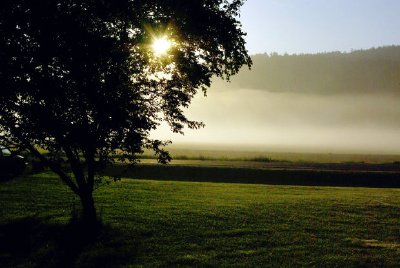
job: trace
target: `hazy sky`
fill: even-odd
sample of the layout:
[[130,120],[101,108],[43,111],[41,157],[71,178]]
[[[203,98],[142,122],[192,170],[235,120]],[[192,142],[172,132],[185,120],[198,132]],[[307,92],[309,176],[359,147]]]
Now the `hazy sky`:
[[353,49],[370,48],[376,46],[400,44],[399,28],[400,24],[400,0],[247,0],[242,8],[241,17],[243,28],[248,34],[247,39],[247,47],[251,54],[267,52],[292,53],[310,53],[328,51],[349,51]]

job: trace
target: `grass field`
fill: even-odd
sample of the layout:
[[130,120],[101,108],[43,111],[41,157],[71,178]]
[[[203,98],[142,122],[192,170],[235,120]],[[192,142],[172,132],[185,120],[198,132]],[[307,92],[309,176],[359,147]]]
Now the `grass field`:
[[[205,149],[198,148],[192,145],[183,147],[171,145],[172,146],[167,147],[172,156],[175,160],[179,160],[226,161],[241,161],[264,162],[278,161],[299,162],[326,163],[348,163],[361,162],[378,164],[379,163],[387,163],[400,162],[400,155],[382,154],[370,154],[340,153],[324,153],[286,152],[266,151],[261,149],[257,150],[251,147],[238,150],[237,147],[231,147],[221,148],[214,145],[215,149],[211,149],[211,146],[205,146]],[[151,150],[145,150],[144,154],[141,158],[150,159],[155,157]],[[190,147],[194,147],[194,149],[189,149]]]
[[43,173],[18,178],[14,180],[0,183],[0,262],[2,267],[107,267],[111,265],[124,267],[159,266],[237,266],[312,266],[319,267],[400,266],[400,189],[384,189],[340,187],[315,187],[222,183],[165,181],[126,179],[98,189],[95,195],[97,206],[105,226],[101,234],[92,240],[85,241],[69,222],[72,210],[79,206],[76,199],[52,173]]

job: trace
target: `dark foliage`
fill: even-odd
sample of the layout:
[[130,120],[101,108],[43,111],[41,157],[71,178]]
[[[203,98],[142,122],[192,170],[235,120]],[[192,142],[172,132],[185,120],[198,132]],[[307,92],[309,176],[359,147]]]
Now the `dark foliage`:
[[[96,216],[92,196],[98,169],[112,160],[114,154],[123,152],[125,159],[133,163],[143,147],[153,147],[161,162],[166,162],[171,158],[162,148],[163,142],[148,139],[148,134],[163,120],[169,123],[173,131],[181,133],[184,127],[197,128],[204,124],[186,119],[182,109],[188,106],[193,96],[200,90],[205,91],[213,75],[227,79],[238,71],[243,64],[251,64],[237,17],[243,1],[213,0],[151,0],[147,1],[131,0],[101,1],[85,0],[5,0],[0,2],[0,107],[0,131],[2,139],[28,149],[55,172],[81,199],[86,217],[92,219]],[[163,35],[174,41],[174,45],[166,57],[155,57],[151,50],[151,43],[155,36]],[[60,163],[61,155],[65,156],[73,175],[69,175]],[[44,156],[38,148],[44,149],[50,153]]]

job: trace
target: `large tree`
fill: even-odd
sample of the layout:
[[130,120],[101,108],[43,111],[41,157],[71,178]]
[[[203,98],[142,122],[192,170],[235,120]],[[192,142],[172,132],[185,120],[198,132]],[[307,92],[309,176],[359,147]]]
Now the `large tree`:
[[[21,0],[1,0],[0,6],[0,131],[2,138],[26,148],[57,174],[70,189],[80,197],[84,219],[90,221],[97,219],[92,195],[99,167],[103,167],[118,154],[123,154],[126,160],[133,161],[145,146],[153,148],[162,162],[168,160],[168,155],[160,146],[162,142],[149,139],[149,132],[157,127],[162,120],[168,122],[174,132],[182,132],[184,127],[195,128],[201,127],[202,123],[188,120],[182,112],[199,90],[205,91],[214,75],[227,79],[238,71],[242,65],[250,65],[251,61],[245,48],[244,34],[238,19],[242,0]],[[63,158],[67,160],[68,168],[60,163]]]

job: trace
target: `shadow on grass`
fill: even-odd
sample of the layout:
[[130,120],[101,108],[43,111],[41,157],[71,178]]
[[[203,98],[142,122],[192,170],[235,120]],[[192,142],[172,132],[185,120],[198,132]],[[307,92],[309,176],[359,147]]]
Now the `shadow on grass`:
[[135,263],[138,243],[136,243],[137,239],[112,228],[108,226],[102,226],[101,228],[87,229],[75,223],[71,223],[67,225],[55,224],[49,224],[42,220],[34,218],[24,218],[0,226],[0,262],[2,267],[117,267],[131,263]]
[[0,174],[0,182],[6,182],[14,179],[18,176],[11,174]]
[[104,171],[104,175],[113,176],[119,176],[138,179],[163,180],[183,181],[206,182],[236,183],[255,184],[288,185],[311,186],[327,186],[350,187],[396,188],[400,188],[400,172],[357,171],[321,170],[271,169],[239,168],[233,167],[185,166],[161,165],[139,165],[134,167],[130,167],[121,165],[115,165]]

